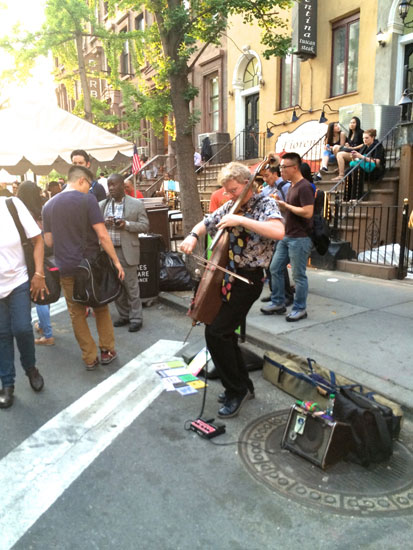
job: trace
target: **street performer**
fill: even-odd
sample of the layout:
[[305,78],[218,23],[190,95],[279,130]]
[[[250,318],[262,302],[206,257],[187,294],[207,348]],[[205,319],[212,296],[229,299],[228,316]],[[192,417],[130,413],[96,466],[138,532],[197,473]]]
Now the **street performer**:
[[196,225],[179,247],[186,254],[192,253],[198,242],[207,232],[213,236],[220,229],[227,229],[230,233],[229,255],[227,269],[247,279],[254,284],[249,284],[226,274],[222,285],[222,304],[216,317],[205,329],[206,344],[225,390],[217,399],[222,405],[218,412],[220,418],[229,418],[237,415],[245,401],[254,397],[254,388],[238,345],[235,331],[245,319],[252,305],[260,296],[263,285],[263,269],[268,266],[272,256],[275,240],[281,240],[284,236],[284,227],[283,220],[275,200],[255,193],[252,185],[242,200],[237,214],[231,214],[230,210],[249,182],[250,170],[242,164],[233,162],[222,169],[217,182],[224,187],[225,193],[231,199]]

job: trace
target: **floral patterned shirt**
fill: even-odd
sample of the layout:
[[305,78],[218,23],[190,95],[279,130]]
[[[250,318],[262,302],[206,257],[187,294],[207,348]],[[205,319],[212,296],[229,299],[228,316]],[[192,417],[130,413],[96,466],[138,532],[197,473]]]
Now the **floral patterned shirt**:
[[[232,241],[237,241],[234,246],[231,246],[230,257],[238,268],[243,268],[268,267],[272,257],[274,248],[274,240],[264,237],[241,226],[230,228],[233,234]],[[249,218],[259,221],[267,221],[273,219],[284,220],[274,199],[260,195],[254,194],[246,204],[244,205],[239,213],[244,215]],[[214,236],[217,231],[216,227],[220,220],[229,212],[233,205],[233,201],[230,200],[204,219],[204,223],[210,236]],[[243,239],[246,234],[247,238]]]

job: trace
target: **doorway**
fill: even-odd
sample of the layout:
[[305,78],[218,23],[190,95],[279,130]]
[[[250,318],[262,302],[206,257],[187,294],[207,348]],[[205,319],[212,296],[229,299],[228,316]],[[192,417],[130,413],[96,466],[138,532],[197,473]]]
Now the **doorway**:
[[258,158],[259,152],[259,92],[245,97],[245,130],[244,143],[245,159]]

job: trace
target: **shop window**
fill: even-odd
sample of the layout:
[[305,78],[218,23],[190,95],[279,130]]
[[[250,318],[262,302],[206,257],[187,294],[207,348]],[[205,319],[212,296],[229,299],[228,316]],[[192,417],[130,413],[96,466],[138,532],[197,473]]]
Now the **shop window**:
[[333,25],[332,47],[331,96],[335,96],[353,92],[357,90],[358,72],[359,34],[360,23],[359,18],[359,14],[352,17],[342,20]]
[[299,103],[300,67],[300,61],[296,55],[290,54],[281,59],[280,97],[280,109],[285,109],[293,107]]
[[258,86],[259,82],[258,66],[258,62],[255,57],[250,60],[245,70],[244,75],[243,81],[244,85],[244,89],[252,88],[253,87]]

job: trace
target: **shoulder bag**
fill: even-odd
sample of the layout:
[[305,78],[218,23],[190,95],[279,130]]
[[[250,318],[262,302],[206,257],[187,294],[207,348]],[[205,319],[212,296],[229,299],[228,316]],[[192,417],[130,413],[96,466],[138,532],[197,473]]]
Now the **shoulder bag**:
[[[113,301],[120,295],[122,288],[122,284],[120,280],[116,269],[111,259],[104,250],[100,250],[94,259],[83,258],[77,268],[74,279],[73,296],[73,301],[92,307],[98,307],[103,306]],[[86,248],[87,228],[88,215],[87,214],[87,196],[85,194],[82,211],[83,215],[82,244],[83,257]]]
[[[43,299],[39,297],[32,301],[38,305],[47,305],[56,302],[60,297],[60,293],[61,291],[59,269],[55,266],[51,257],[44,257],[44,269],[45,281],[49,294],[45,293],[45,297]],[[19,217],[16,207],[11,198],[7,198],[6,203],[7,207],[13,219],[20,236],[30,282],[35,272],[35,267],[33,253],[33,245],[30,239],[28,239]]]

